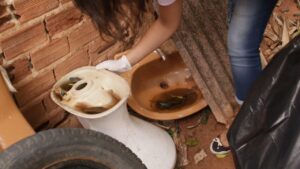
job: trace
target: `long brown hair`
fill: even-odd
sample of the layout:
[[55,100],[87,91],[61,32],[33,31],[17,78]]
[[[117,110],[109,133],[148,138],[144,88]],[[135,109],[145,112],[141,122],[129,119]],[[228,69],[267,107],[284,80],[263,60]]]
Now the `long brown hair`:
[[[91,17],[93,21],[100,31],[100,32],[112,37],[117,40],[119,40],[130,43],[130,38],[128,40],[129,32],[135,29],[141,25],[141,19],[143,16],[143,14],[146,10],[146,0],[75,0],[75,4],[81,9],[81,11]],[[131,21],[134,19],[136,21]]]

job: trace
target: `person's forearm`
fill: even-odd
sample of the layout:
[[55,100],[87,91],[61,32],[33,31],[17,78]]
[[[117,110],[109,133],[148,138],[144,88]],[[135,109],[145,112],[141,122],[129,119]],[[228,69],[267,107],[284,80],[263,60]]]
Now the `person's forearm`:
[[174,4],[164,7],[160,7],[160,16],[152,25],[137,45],[130,50],[126,55],[128,59],[132,66],[133,65],[135,64],[139,61],[158,47],[169,38],[175,32],[179,25],[181,17],[181,7],[182,3],[181,0],[177,0]]
[[132,65],[136,64],[139,61],[145,56],[154,50],[170,37],[175,31],[176,30],[171,30],[167,27],[162,26],[160,22],[159,24],[158,21],[154,23],[147,32],[146,34],[141,40],[135,47],[131,49],[129,53],[127,53],[127,57],[129,61],[131,64]]

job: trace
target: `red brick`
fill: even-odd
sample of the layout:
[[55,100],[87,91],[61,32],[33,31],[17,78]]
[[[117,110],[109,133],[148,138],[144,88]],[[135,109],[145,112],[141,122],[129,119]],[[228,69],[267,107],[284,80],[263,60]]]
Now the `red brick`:
[[42,103],[40,102],[33,104],[24,108],[21,108],[21,111],[24,116],[26,119],[30,124],[33,128],[36,128],[44,123],[48,120],[48,116],[44,108]]
[[98,37],[99,37],[99,32],[93,24],[92,22],[88,21],[84,23],[79,27],[79,28],[74,31],[69,35],[69,39],[70,47],[71,51],[74,51],[79,48],[90,42]]
[[74,0],[60,0],[62,4],[67,3],[72,1]]
[[50,96],[50,91],[43,99],[43,104],[44,106],[46,111],[49,118],[48,123],[44,126],[42,126],[41,130],[43,130],[47,129],[52,128],[58,125],[62,122],[66,115],[66,113],[63,109],[53,102]]
[[0,3],[0,17],[7,15],[8,13],[6,9],[7,7],[7,5],[2,4],[1,0]]
[[17,56],[18,55],[28,51],[32,48],[36,47],[38,45],[47,41],[47,38],[46,33],[44,27],[42,23],[35,25],[25,29],[18,31],[14,34],[12,36],[8,37],[1,42],[2,47],[5,57],[9,60]]
[[57,60],[63,56],[64,56],[69,53],[69,47],[68,43],[67,38],[62,38],[64,39],[58,39],[54,40],[46,46],[39,50],[31,54],[31,60],[34,68],[38,70],[39,70],[53,63]]
[[90,54],[91,62],[92,65],[95,65],[103,61],[104,60],[109,59],[113,59],[113,58],[116,54],[122,52],[124,48],[124,44],[120,43],[116,43],[112,46],[111,46],[104,51],[100,53],[98,53]]
[[19,91],[16,93],[16,97],[18,105],[22,107],[23,106],[29,103],[33,100],[44,94],[46,92],[54,85],[55,81],[52,71],[48,72],[43,74],[41,74],[28,83],[16,89]]
[[1,25],[0,26],[0,33],[5,31],[15,26],[15,23],[11,22],[7,22]]
[[4,54],[2,53],[0,53],[0,65],[4,64],[3,63],[4,58]]
[[72,115],[69,115],[67,119],[57,126],[57,128],[83,128],[83,127],[79,121],[76,116]]
[[[0,17],[0,32],[2,32],[14,26],[15,25],[12,21],[12,16],[8,13],[7,12],[5,13],[1,16]],[[1,8],[0,11],[1,13]]]
[[49,129],[54,128],[59,125],[64,121],[66,116],[67,116],[67,114],[63,109],[59,108],[54,110],[48,114],[49,118],[48,123],[46,125],[41,128],[41,130],[45,130]]
[[53,111],[54,110],[58,109],[59,106],[55,103],[53,103],[55,102],[51,99],[50,94],[49,92],[43,99],[43,103],[47,112],[49,113]]
[[57,14],[46,18],[46,24],[47,30],[48,30],[50,35],[53,35],[60,32],[65,30],[80,22],[82,19],[82,14],[80,10],[74,7],[67,9]]
[[55,76],[58,81],[62,76],[75,69],[79,67],[86,66],[89,64],[89,59],[87,55],[87,52],[83,50],[80,51],[74,54],[70,57],[57,66],[54,70]]
[[22,58],[17,60],[10,65],[6,66],[8,73],[11,78],[12,82],[15,83],[23,79],[29,75],[31,74],[30,67],[30,63],[29,59],[25,58]]
[[98,37],[98,38],[90,43],[89,44],[88,48],[89,50],[89,56],[92,58],[98,58],[104,50],[105,50],[111,46],[116,42],[111,39],[105,39],[105,41],[102,37]]
[[6,3],[7,2],[1,2],[1,0],[0,1],[0,33],[8,29],[13,27],[16,24],[12,22],[13,19],[11,14],[10,13],[7,9],[10,8]]
[[59,3],[59,1],[57,0],[15,0],[14,5],[15,8],[17,12],[21,17],[19,20],[21,21],[19,22],[24,22],[32,19],[46,13],[55,8],[58,7]]
[[[1,25],[6,22],[10,21],[12,18],[12,16],[8,13],[6,13],[1,16],[0,17],[0,25]],[[1,10],[1,9],[0,8],[0,10]]]

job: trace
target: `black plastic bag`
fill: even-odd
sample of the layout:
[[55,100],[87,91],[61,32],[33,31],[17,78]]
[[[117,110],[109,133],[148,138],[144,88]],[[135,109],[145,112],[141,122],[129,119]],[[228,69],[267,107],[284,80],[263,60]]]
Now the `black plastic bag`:
[[241,109],[229,130],[228,137],[235,161],[236,169],[300,169],[300,35],[294,39],[283,49],[277,54],[265,69],[260,77],[254,84],[248,96]]

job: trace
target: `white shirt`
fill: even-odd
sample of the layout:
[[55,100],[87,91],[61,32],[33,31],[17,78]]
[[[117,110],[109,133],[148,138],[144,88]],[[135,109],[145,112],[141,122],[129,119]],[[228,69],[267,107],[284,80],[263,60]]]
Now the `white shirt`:
[[175,2],[177,0],[157,0],[158,4],[162,6],[167,6]]

